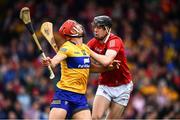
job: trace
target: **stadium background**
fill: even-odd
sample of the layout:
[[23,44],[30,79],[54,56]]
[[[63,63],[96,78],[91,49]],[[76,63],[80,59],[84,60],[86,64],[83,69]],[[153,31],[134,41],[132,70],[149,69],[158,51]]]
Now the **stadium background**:
[[[11,118],[22,119],[28,118],[35,119],[46,119],[49,111],[49,105],[55,89],[55,83],[60,77],[58,68],[55,69],[56,77],[55,81],[49,80],[47,68],[41,67],[39,53],[30,35],[27,30],[19,19],[19,11],[22,7],[27,6],[30,8],[33,25],[47,55],[51,56],[55,55],[47,42],[43,38],[39,31],[40,25],[45,21],[49,21],[54,23],[54,31],[57,31],[63,21],[70,18],[78,21],[84,25],[86,31],[85,44],[92,37],[91,22],[94,16],[103,14],[108,15],[113,18],[113,32],[121,37],[125,44],[128,61],[129,66],[133,75],[134,89],[131,99],[125,112],[123,118],[135,119],[138,118],[145,119],[156,118],[165,119],[180,118],[180,101],[179,97],[180,89],[180,18],[179,14],[180,12],[180,1],[176,0],[85,0],[16,0],[1,0],[0,3],[0,84],[0,118],[3,119]],[[97,74],[91,74],[87,91],[87,95],[90,105],[92,105],[93,100],[97,84]]]

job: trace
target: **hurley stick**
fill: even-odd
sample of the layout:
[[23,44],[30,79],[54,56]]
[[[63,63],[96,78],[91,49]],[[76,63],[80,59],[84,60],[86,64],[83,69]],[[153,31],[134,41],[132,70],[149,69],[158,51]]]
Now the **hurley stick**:
[[[23,7],[20,12],[20,18],[24,23],[27,28],[31,34],[37,46],[40,51],[42,56],[45,58],[46,58],[46,56],[42,49],[42,48],[34,31],[31,20],[30,15],[30,11],[28,7]],[[50,79],[53,79],[55,76],[53,71],[51,67],[52,66],[48,66],[48,68],[50,72]]]
[[53,24],[50,22],[45,22],[41,25],[41,29],[40,30],[43,35],[49,43],[53,49],[57,54],[58,51],[58,47],[54,38],[53,31]]

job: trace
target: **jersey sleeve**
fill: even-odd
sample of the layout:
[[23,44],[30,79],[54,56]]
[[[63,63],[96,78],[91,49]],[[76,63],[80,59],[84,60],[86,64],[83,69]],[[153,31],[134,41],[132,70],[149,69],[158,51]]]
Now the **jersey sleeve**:
[[117,53],[119,51],[122,45],[121,41],[118,39],[114,39],[110,40],[107,44],[107,49],[115,50]]
[[70,51],[68,46],[66,45],[64,46],[62,46],[59,50],[57,54],[61,55],[65,55],[68,56],[69,55],[69,51]]

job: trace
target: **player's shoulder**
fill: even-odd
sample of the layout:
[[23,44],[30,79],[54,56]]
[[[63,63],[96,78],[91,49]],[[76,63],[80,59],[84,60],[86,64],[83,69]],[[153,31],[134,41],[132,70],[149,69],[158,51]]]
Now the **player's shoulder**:
[[82,45],[84,49],[85,48],[87,50],[89,50],[89,46],[83,43]]
[[97,42],[98,41],[94,38],[93,38],[89,40],[87,44],[88,46],[93,44]]
[[112,33],[111,34],[107,42],[106,43],[106,44],[115,43],[117,45],[123,44],[122,39],[118,36]]
[[59,50],[61,52],[67,52],[69,49],[69,47],[70,49],[69,44],[68,41],[64,42],[61,46]]
[[63,51],[65,50],[68,51],[73,49],[73,48],[70,42],[68,41],[67,41],[64,43],[63,44],[60,48],[60,50],[64,50]]
[[71,43],[68,41],[67,41],[64,43],[63,44],[61,47],[67,47],[71,46]]
[[95,38],[93,38],[90,40],[89,41],[87,44],[90,49],[94,49],[94,48],[98,43],[99,45],[99,41]]
[[118,36],[112,33],[111,34],[109,40],[118,40],[122,41],[122,39]]
[[94,37],[89,40],[90,41],[96,41],[96,38]]

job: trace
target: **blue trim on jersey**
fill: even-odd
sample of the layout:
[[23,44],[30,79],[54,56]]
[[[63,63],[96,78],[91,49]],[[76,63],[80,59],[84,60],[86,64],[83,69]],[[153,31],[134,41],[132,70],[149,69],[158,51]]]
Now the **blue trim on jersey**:
[[69,68],[76,68],[81,69],[86,68],[90,68],[90,57],[86,57],[88,56],[84,57],[68,57],[66,60],[68,69]]

